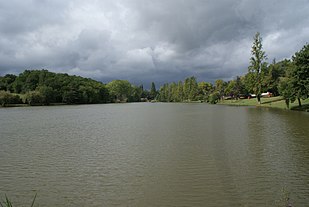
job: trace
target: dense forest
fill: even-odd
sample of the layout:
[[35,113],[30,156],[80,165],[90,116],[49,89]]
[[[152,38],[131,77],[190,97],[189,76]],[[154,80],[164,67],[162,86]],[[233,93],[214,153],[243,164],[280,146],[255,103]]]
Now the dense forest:
[[142,85],[136,86],[125,80],[115,80],[106,84],[87,78],[76,76],[71,76],[67,74],[54,73],[47,70],[26,70],[17,76],[12,74],[8,74],[0,78],[0,105],[5,106],[11,104],[48,105],[52,103],[81,104],[123,102],[156,101],[165,102],[191,102],[195,101],[211,103],[214,104],[224,98],[234,99],[256,97],[259,103],[263,92],[268,92],[274,96],[281,96],[286,100],[287,108],[290,102],[297,100],[299,105],[301,105],[301,99],[307,99],[309,95],[309,44],[306,44],[300,51],[296,52],[290,60],[286,59],[278,62],[274,59],[270,65],[266,61],[267,57],[262,46],[262,39],[259,33],[256,33],[251,50],[252,55],[248,69],[248,73],[243,76],[239,76],[232,80],[226,82],[223,80],[217,80],[213,83],[202,81],[198,83],[196,77],[192,76],[187,78],[183,81],[168,83],[162,85],[158,91],[153,81],[150,90],[145,90]]
[[26,70],[17,76],[10,74],[5,75],[4,77],[0,77],[0,101],[1,105],[24,103],[31,105],[48,105],[52,103],[81,104],[103,103],[116,102],[131,102],[140,101],[144,91],[142,87],[137,87],[124,80],[115,80],[107,84],[102,83],[91,79],[77,76],[71,76],[67,74],[54,73],[46,70]]

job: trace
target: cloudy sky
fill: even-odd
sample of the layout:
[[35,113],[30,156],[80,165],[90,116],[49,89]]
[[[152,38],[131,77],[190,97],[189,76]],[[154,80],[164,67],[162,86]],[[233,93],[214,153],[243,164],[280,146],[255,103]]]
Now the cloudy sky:
[[246,73],[249,62],[252,39],[255,33],[259,31],[263,38],[263,44],[270,63],[274,57],[278,60],[289,58],[309,40],[309,0],[271,0],[267,1],[249,0],[86,0],[0,0],[0,75],[11,73],[17,74],[26,69],[40,69],[44,68],[56,72],[63,72],[92,78],[105,82],[115,79],[126,79],[136,84],[142,83],[148,85],[152,80],[159,84],[166,82],[181,80],[188,76],[194,75],[201,81],[212,81],[218,78],[228,80]]

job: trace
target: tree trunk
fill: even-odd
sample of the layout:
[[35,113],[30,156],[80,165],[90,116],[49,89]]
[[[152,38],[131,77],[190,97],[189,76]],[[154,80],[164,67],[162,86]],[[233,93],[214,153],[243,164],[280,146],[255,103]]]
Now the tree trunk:
[[261,98],[259,94],[256,95],[257,97],[258,104],[261,104]]
[[297,98],[298,100],[299,107],[303,106],[301,105],[301,101],[300,98]]
[[285,99],[285,104],[286,102],[287,109],[289,109],[289,99]]

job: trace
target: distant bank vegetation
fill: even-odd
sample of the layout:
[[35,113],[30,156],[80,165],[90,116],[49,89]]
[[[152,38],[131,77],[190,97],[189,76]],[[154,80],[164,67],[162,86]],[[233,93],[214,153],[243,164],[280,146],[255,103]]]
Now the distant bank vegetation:
[[182,81],[163,84],[158,91],[153,81],[150,90],[145,90],[143,85],[136,86],[125,80],[115,80],[105,84],[95,80],[78,76],[72,76],[67,74],[55,73],[44,70],[26,70],[17,76],[12,74],[8,74],[0,78],[0,104],[3,106],[8,106],[16,104],[41,105],[47,105],[55,103],[70,104],[88,104],[101,103],[124,102],[156,101],[165,102],[205,102],[214,104],[225,99],[236,99],[256,97],[259,104],[264,91],[273,96],[282,96],[288,109],[290,102],[298,101],[299,106],[301,106],[301,100],[307,99],[309,95],[309,44],[307,44],[299,51],[295,53],[291,59],[287,59],[277,62],[274,59],[271,64],[265,63],[266,55],[262,48],[262,39],[259,33],[256,33],[251,50],[252,55],[248,69],[248,73],[243,76],[238,76],[234,80],[226,81],[219,79],[213,83],[201,81],[197,82],[196,77],[192,76]]
[[5,106],[14,104],[47,105],[56,103],[73,104],[91,104],[100,103],[123,102],[136,102],[146,100],[151,100],[155,99],[156,93],[155,87],[151,93],[143,89],[143,86],[135,86],[125,80],[114,80],[107,84],[87,78],[65,74],[49,72],[48,70],[26,70],[18,75],[8,74],[0,78],[0,105]]

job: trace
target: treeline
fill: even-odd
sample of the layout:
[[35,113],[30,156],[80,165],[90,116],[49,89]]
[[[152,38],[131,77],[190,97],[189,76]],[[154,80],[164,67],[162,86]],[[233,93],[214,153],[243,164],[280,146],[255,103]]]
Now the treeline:
[[144,91],[142,86],[137,87],[124,80],[115,80],[107,84],[102,83],[91,79],[77,76],[71,76],[67,74],[54,73],[46,70],[26,70],[17,76],[12,74],[8,74],[3,77],[0,77],[0,103],[3,107],[8,104],[18,104],[22,103],[32,105],[48,105],[52,103],[79,104],[107,103],[112,102],[133,102],[141,101],[143,96],[146,99],[151,98],[151,94],[147,91]]
[[[226,81],[220,79],[216,80],[213,84],[209,82],[197,82],[197,79],[193,76],[187,78],[183,81],[168,83],[164,84],[159,90],[158,96],[158,100],[162,102],[190,102],[194,101],[205,102],[214,104],[224,98],[233,99],[246,98],[250,97],[250,94],[255,94],[254,87],[254,78],[252,73],[248,73],[243,76],[237,76],[234,80]],[[274,62],[268,66],[264,72],[262,82],[262,91],[269,92],[276,96],[280,95],[280,85],[282,78],[286,78],[287,73],[292,67],[292,62],[289,60],[285,60],[278,62]]]
[[309,44],[307,44],[299,51],[294,54],[290,60],[284,60],[277,62],[274,60],[270,65],[266,61],[266,55],[262,45],[262,39],[258,32],[254,37],[251,52],[252,55],[248,69],[248,73],[229,81],[217,80],[213,83],[207,82],[198,82],[194,76],[187,78],[183,81],[168,83],[164,84],[157,92],[154,82],[152,82],[150,90],[144,90],[143,85],[136,86],[125,80],[114,80],[107,84],[87,78],[76,76],[71,76],[67,74],[53,73],[46,70],[27,70],[17,76],[12,74],[8,74],[3,77],[0,76],[0,104],[3,106],[10,104],[23,103],[31,105],[47,105],[51,103],[82,104],[120,102],[158,101],[165,102],[191,102],[193,101],[206,102],[214,104],[225,98],[237,99],[257,96],[257,100],[260,104],[260,98],[263,92],[268,92],[275,96],[281,95],[285,100],[288,108],[290,102],[297,100],[301,107],[301,99],[307,99],[309,95]]
[[216,80],[214,84],[207,82],[197,82],[196,77],[191,77],[187,78],[183,81],[168,83],[164,84],[160,89],[157,97],[159,101],[166,102],[186,102],[197,101],[206,102],[214,104],[224,98],[233,99],[256,97],[258,103],[261,103],[260,99],[264,91],[275,96],[282,96],[285,100],[287,106],[289,109],[289,103],[298,100],[299,107],[301,104],[301,99],[307,99],[309,96],[309,44],[307,44],[299,51],[294,54],[290,60],[286,59],[278,62],[275,59],[270,65],[266,61],[267,57],[262,46],[262,39],[259,33],[257,33],[254,38],[254,39],[251,51],[250,65],[248,68],[248,73],[243,76],[239,76],[232,80],[226,82],[222,80]]

